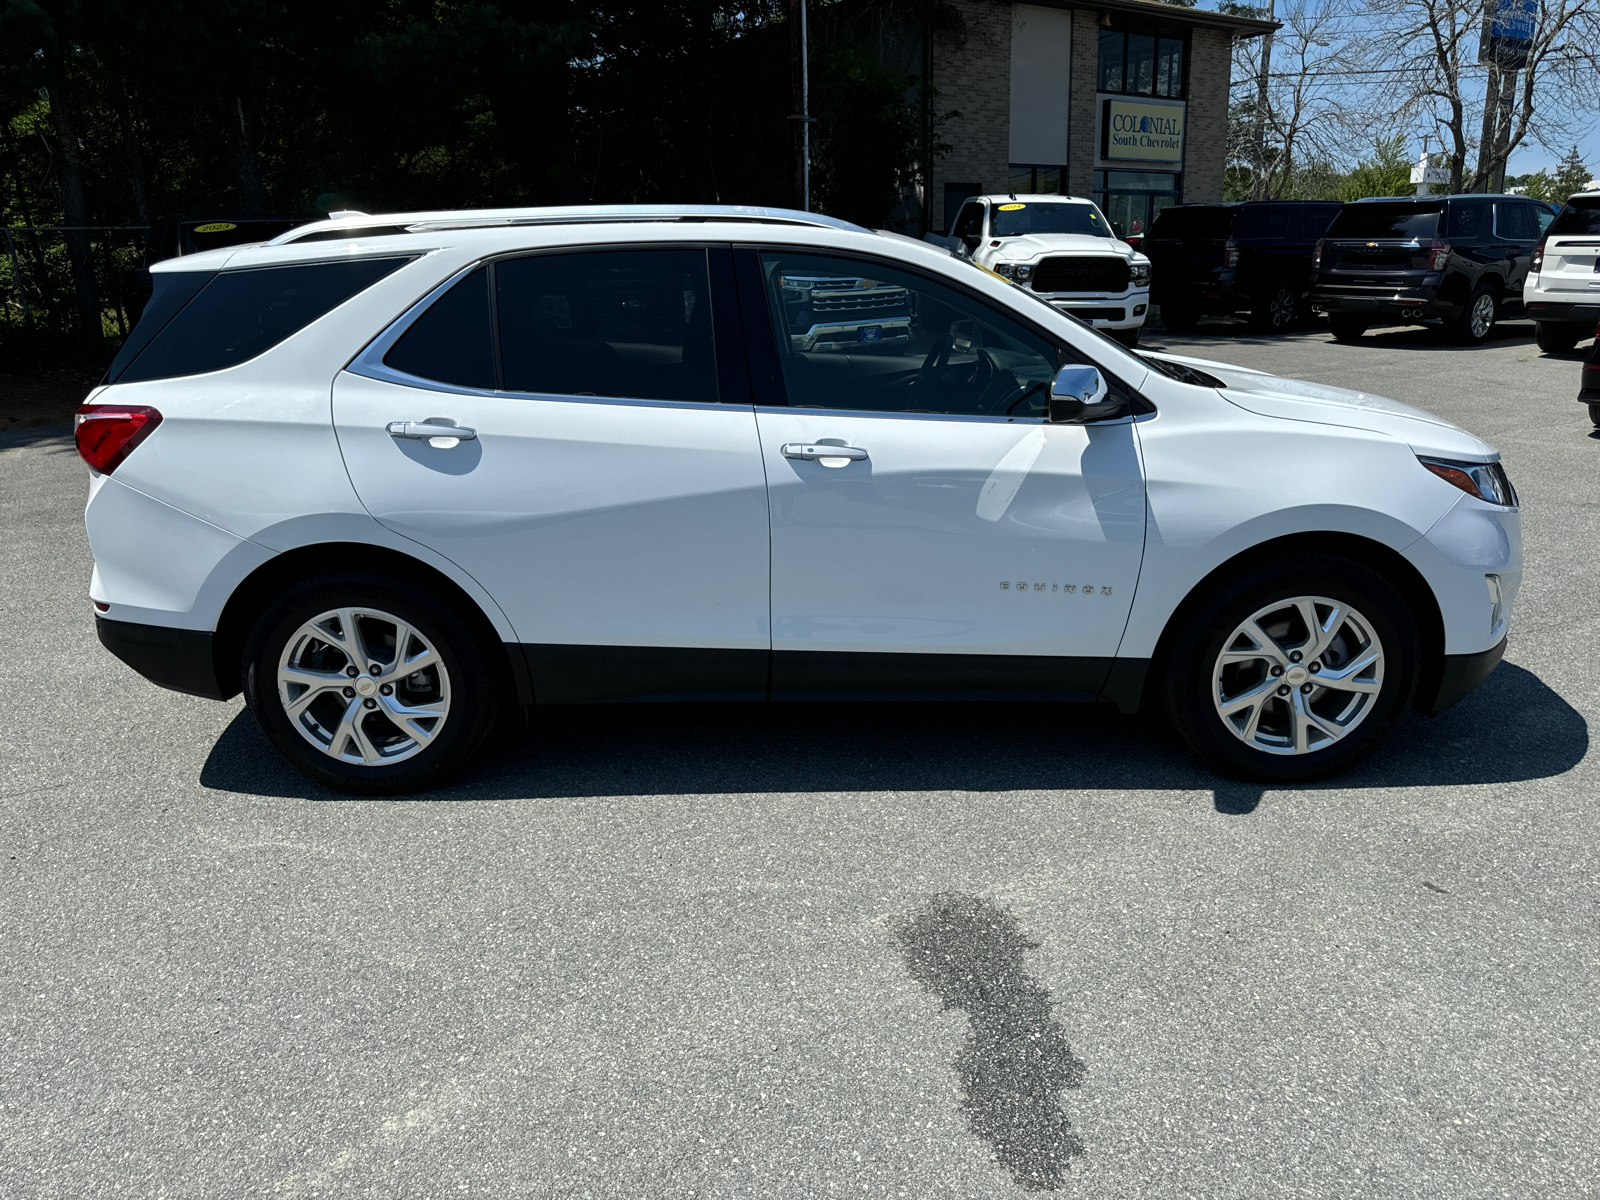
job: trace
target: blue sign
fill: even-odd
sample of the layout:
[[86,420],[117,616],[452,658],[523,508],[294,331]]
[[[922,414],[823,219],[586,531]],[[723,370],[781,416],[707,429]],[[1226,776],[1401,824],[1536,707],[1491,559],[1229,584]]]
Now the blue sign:
[[859,339],[864,342],[876,342],[881,340],[882,336],[882,326],[866,326],[859,329]]
[[1486,23],[1485,37],[1481,40],[1479,60],[1497,62],[1502,68],[1516,70],[1525,66],[1537,29],[1540,0],[1496,0],[1493,14]]

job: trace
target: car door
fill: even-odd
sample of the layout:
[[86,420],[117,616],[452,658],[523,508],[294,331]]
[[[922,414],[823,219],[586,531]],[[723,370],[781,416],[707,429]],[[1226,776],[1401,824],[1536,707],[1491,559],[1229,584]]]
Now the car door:
[[[526,649],[537,700],[559,702],[655,697],[764,698],[769,644],[767,510],[762,460],[738,336],[729,251],[678,246],[528,254],[485,263],[442,285],[378,339],[335,381],[334,421],[352,481],[371,515],[395,532],[425,544],[475,577],[503,608]],[[718,353],[736,363],[737,371],[719,370]],[[715,329],[732,318],[732,335]]]
[[951,235],[961,243],[961,248],[958,252],[970,257],[976,255],[982,244],[986,212],[985,204],[974,199],[963,206]]
[[[736,261],[768,484],[772,548],[773,699],[848,694],[1094,695],[1105,682],[1127,619],[1142,557],[1145,526],[1144,484],[1131,420],[1093,426],[1046,423],[1049,382],[1070,353],[1029,323],[944,281],[883,261],[778,249],[740,250]],[[808,349],[805,333],[816,314],[799,295],[821,279],[861,329],[853,348]],[[892,346],[872,333],[906,313],[911,316],[908,338]]]
[[1506,286],[1503,302],[1504,310],[1521,311],[1523,290],[1531,267],[1532,257],[1537,241],[1537,225],[1531,204],[1524,201],[1500,201],[1496,203],[1495,228],[1498,249],[1504,258]]

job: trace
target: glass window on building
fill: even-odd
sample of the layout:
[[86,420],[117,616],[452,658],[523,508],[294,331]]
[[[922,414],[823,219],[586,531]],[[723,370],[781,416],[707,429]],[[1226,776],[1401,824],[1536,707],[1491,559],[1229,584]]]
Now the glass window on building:
[[1181,203],[1181,174],[1168,172],[1096,170],[1093,177],[1094,189],[1093,198],[1105,214],[1117,236],[1124,239],[1139,239],[1147,234],[1157,215],[1167,208]]
[[1116,28],[1100,30],[1098,49],[1098,90],[1103,93],[1145,95],[1181,100],[1186,96],[1185,56],[1188,45],[1188,30],[1147,22],[1119,22]]
[[1013,194],[1062,194],[1066,168],[1052,165],[1009,164],[1009,191]]

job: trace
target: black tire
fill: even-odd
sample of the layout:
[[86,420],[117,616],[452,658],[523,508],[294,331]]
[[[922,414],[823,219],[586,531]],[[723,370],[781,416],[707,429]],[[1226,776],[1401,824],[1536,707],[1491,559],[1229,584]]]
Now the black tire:
[[[310,578],[278,596],[259,617],[246,640],[241,666],[244,697],[259,729],[275,750],[297,769],[322,785],[351,793],[377,795],[416,791],[443,783],[475,753],[495,723],[501,704],[491,652],[466,619],[431,593],[407,583],[376,574],[352,573]],[[298,722],[287,713],[278,685],[278,668],[291,643],[308,646],[292,664],[327,672],[346,670],[351,661],[333,641],[304,640],[306,623],[337,609],[370,610],[405,622],[416,636],[406,640],[409,651],[432,647],[442,667],[397,674],[396,625],[379,617],[361,619],[362,639],[374,663],[362,664],[350,684],[377,687],[379,681],[363,679],[372,665],[396,672],[384,691],[362,701],[351,686],[336,693],[329,683]],[[326,734],[353,754],[363,748],[338,720],[354,712],[363,745],[397,754],[397,761],[368,764],[343,760],[311,740]],[[438,704],[443,697],[444,716],[411,722],[420,733],[411,738],[376,706]],[[337,620],[328,628],[343,632]]]
[[1341,313],[1331,313],[1328,318],[1330,331],[1335,340],[1344,341],[1354,341],[1359,339],[1366,333],[1368,326],[1363,320]]
[[[1480,284],[1473,292],[1462,312],[1445,322],[1444,329],[1449,339],[1456,344],[1466,346],[1476,346],[1486,341],[1498,320],[1500,299],[1494,289],[1485,284]],[[1480,309],[1484,309],[1487,296],[1487,323],[1479,324]]]
[[1282,281],[1269,286],[1253,305],[1248,320],[1249,328],[1257,334],[1283,334],[1291,330],[1296,323],[1299,300],[1293,288]]
[[1129,349],[1135,348],[1139,343],[1142,326],[1128,330],[1119,330],[1111,331],[1113,338]]
[[1596,427],[1600,427],[1600,402],[1589,402],[1587,406],[1590,418],[1592,422]]
[[[1264,781],[1291,781],[1323,777],[1347,769],[1378,746],[1412,702],[1420,667],[1420,641],[1412,614],[1395,588],[1364,563],[1334,554],[1304,554],[1258,567],[1218,588],[1188,609],[1163,652],[1163,675],[1158,680],[1159,695],[1176,732],[1200,757],[1227,773]],[[1340,740],[1299,753],[1275,753],[1246,742],[1226,725],[1214,696],[1219,661],[1230,636],[1254,613],[1294,597],[1322,597],[1347,606],[1369,626],[1382,650],[1382,676],[1378,689]],[[1259,680],[1244,680],[1241,689],[1267,685],[1273,692],[1262,700],[1263,713],[1256,717],[1265,738],[1275,736],[1274,728],[1293,729],[1291,705],[1322,705],[1322,716],[1347,700],[1350,692],[1317,689],[1314,674],[1305,677],[1314,694],[1283,699],[1280,685],[1271,685],[1262,662]],[[1329,670],[1349,660],[1341,655],[1355,643],[1340,636],[1323,660]],[[1288,645],[1306,627],[1289,625]]]
[[1201,315],[1198,307],[1180,304],[1164,304],[1159,307],[1160,316],[1165,328],[1172,332],[1181,334],[1193,331],[1198,325]]
[[1566,323],[1544,322],[1536,322],[1535,333],[1536,346],[1541,351],[1548,354],[1566,353],[1574,349],[1585,332],[1583,327]]

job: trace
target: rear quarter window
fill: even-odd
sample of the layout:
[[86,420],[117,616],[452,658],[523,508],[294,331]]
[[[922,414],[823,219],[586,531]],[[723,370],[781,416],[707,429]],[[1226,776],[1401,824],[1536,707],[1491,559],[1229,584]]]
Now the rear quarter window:
[[1550,225],[1548,231],[1549,236],[1566,235],[1600,235],[1600,197],[1583,197],[1569,200]]
[[409,256],[247,269],[216,274],[118,371],[111,372],[111,382],[137,382],[204,373],[224,369],[254,358],[410,261]]
[[1288,236],[1292,211],[1288,206],[1276,205],[1263,205],[1242,207],[1233,223],[1232,237],[1268,240],[1283,240]]

